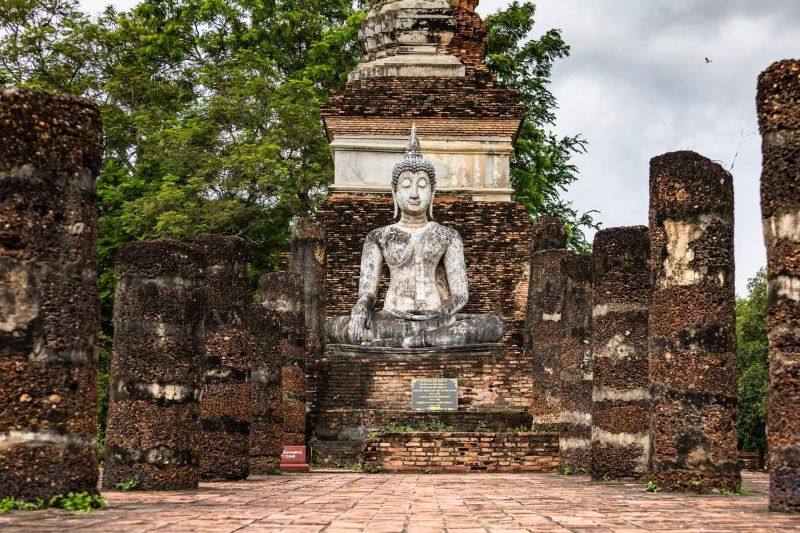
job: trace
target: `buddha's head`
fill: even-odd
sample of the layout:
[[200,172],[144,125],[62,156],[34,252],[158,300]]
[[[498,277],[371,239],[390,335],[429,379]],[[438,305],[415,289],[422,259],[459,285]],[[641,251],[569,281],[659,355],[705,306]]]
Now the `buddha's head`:
[[398,210],[409,215],[419,215],[428,212],[432,218],[436,181],[435,170],[432,164],[423,158],[420,150],[420,146],[416,131],[415,124],[412,129],[408,147],[405,155],[394,167],[392,177],[392,191],[395,208],[395,218],[398,214]]

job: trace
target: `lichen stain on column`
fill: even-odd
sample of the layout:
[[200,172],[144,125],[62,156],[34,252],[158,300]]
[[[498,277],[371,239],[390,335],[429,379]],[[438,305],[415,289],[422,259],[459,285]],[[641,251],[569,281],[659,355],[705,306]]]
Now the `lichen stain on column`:
[[736,353],[732,176],[721,166],[693,152],[673,152],[651,160],[650,203],[651,266],[654,282],[649,324],[650,375],[654,400],[652,427],[653,453],[649,478],[664,489],[706,492],[713,490],[736,490],[741,481],[737,460],[737,392],[738,362]]
[[800,60],[788,60],[775,63],[759,76],[757,102],[759,123],[763,141],[763,166],[761,185],[763,227],[768,259],[768,297],[766,322],[769,338],[770,377],[767,427],[770,473],[770,510],[800,512]]
[[96,210],[95,179],[99,172],[103,150],[100,111],[88,100],[66,95],[54,96],[38,90],[10,88],[0,91],[0,296],[0,434],[0,499],[10,497],[30,501],[73,492],[97,493],[98,461],[96,442],[99,311],[96,264]]

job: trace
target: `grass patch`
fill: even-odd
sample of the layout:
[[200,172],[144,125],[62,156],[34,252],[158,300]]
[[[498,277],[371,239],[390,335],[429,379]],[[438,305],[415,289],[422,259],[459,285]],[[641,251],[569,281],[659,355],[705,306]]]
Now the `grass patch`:
[[63,509],[77,515],[83,515],[95,510],[104,509],[107,505],[107,501],[102,496],[90,494],[86,492],[70,492],[65,495],[58,495],[54,496],[47,501],[40,499],[30,502],[16,499],[13,497],[6,497],[0,501],[0,513],[6,513],[14,511],[32,511],[50,508]]

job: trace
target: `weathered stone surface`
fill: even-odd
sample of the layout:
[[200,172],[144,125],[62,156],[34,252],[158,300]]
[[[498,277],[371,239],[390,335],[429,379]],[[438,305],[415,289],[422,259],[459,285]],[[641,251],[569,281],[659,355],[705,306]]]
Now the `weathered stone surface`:
[[[546,432],[558,432],[561,417],[559,384],[561,375],[560,360],[560,351],[563,328],[561,317],[564,295],[564,281],[561,271],[561,260],[573,254],[565,249],[566,239],[562,221],[548,217],[540,217],[534,226],[531,250],[530,277],[526,323],[525,351],[533,358],[533,384],[532,405],[534,430]],[[560,245],[560,249],[550,247]]]
[[0,391],[0,495],[25,500],[45,499],[72,491],[97,493],[96,409],[99,317],[96,263],[96,223],[95,182],[102,153],[100,111],[90,101],[70,96],[55,96],[36,90],[11,88],[0,91],[0,279],[0,371],[3,381]]
[[574,254],[561,259],[561,275],[564,281],[564,295],[562,311],[562,338],[560,348],[560,426],[559,430],[560,466],[561,472],[582,473],[589,472],[591,464],[592,374],[592,353],[591,349],[592,289],[591,256]]
[[137,478],[140,490],[182,490],[196,488],[198,483],[201,441],[200,398],[204,375],[204,320],[206,312],[206,291],[202,283],[206,265],[204,251],[196,245],[165,241],[127,243],[117,254],[117,287],[114,312],[115,336],[109,382],[109,414],[107,430],[107,450],[103,481],[104,488],[115,488],[118,484]]
[[248,253],[245,241],[238,237],[212,234],[198,236],[195,242],[204,252],[207,262],[204,279],[208,303],[206,312],[204,349],[205,355],[205,373],[201,404],[201,421],[203,432],[203,443],[200,464],[201,479],[245,480],[249,474],[249,442],[252,416],[249,381],[252,353],[246,319],[246,311],[251,298],[251,291],[247,274]]
[[738,363],[736,355],[733,218],[733,181],[731,175],[719,165],[693,152],[675,152],[656,157],[651,162],[650,191],[650,229],[651,247],[650,264],[653,282],[649,322],[650,375],[654,402],[651,480],[667,490],[688,490],[735,489],[741,480],[737,463],[737,389]]
[[305,370],[308,357],[305,347],[305,336],[306,332],[303,282],[302,277],[294,271],[270,273],[263,275],[259,283],[260,304],[276,315],[281,327],[280,347],[281,353],[280,403],[277,409],[281,427],[281,446],[301,446],[306,444],[306,416],[307,382]]
[[325,228],[321,223],[313,219],[303,218],[297,220],[292,229],[292,254],[293,258],[292,267],[303,279],[304,310],[306,329],[305,339],[307,352],[317,357],[323,353],[325,344],[326,296],[326,247]]
[[418,0],[411,2],[404,0],[389,0],[378,5],[367,14],[359,32],[362,61],[349,76],[349,81],[385,77],[464,77],[466,67],[454,56],[446,53],[458,26],[449,0]]
[[250,435],[250,472],[254,475],[262,475],[274,473],[279,466],[282,447],[281,440],[283,431],[280,416],[281,394],[281,370],[283,366],[283,360],[281,348],[281,325],[278,313],[259,304],[251,304],[248,311],[252,358],[251,365],[250,395],[252,410],[252,421]]
[[650,278],[649,261],[650,245],[647,226],[604,229],[595,235],[592,260],[593,280],[592,323],[593,385],[592,438],[591,474],[593,479],[612,478],[642,478],[647,471],[650,449],[650,414],[651,404],[648,371],[648,305],[650,293]]
[[757,103],[760,127],[763,138],[763,169],[761,182],[763,227],[768,259],[768,293],[767,326],[770,344],[770,380],[767,435],[771,475],[770,510],[800,512],[800,401],[800,61],[788,60],[775,63],[759,77]]

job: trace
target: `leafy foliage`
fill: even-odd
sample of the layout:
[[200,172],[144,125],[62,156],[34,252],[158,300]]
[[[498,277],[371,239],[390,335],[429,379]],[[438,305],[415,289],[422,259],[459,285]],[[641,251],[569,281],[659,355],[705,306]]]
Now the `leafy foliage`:
[[739,365],[739,376],[738,389],[740,413],[738,422],[739,450],[764,453],[766,446],[766,409],[769,375],[768,350],[768,340],[765,321],[766,311],[766,272],[762,269],[755,277],[749,280],[747,297],[737,299],[736,309],[737,319],[737,338]]
[[511,179],[516,199],[526,207],[533,217],[547,215],[560,218],[567,224],[570,246],[584,253],[589,247],[582,228],[599,228],[593,217],[594,212],[580,213],[569,203],[560,198],[569,185],[577,180],[577,168],[571,161],[572,156],[585,151],[586,141],[579,136],[557,137],[550,129],[555,122],[556,99],[548,88],[555,61],[569,55],[570,48],[562,38],[560,30],[551,29],[538,39],[527,39],[534,26],[536,9],[534,3],[514,1],[505,9],[486,18],[486,24],[490,34],[488,55],[486,63],[504,85],[517,89],[520,101],[527,106],[527,115],[517,142],[516,155],[511,167]]

